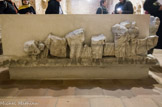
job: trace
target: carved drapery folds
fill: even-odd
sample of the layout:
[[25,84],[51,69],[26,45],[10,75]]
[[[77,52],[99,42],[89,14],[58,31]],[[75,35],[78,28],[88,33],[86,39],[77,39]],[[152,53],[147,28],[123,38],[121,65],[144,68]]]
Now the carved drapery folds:
[[81,57],[81,53],[83,48],[83,44],[85,39],[84,31],[81,27],[81,29],[78,29],[72,32],[71,32],[65,36],[66,39],[70,48],[70,58],[73,59],[79,59]]
[[114,36],[115,40],[114,38],[115,46],[115,56],[118,57],[122,57],[120,58],[124,57],[124,58],[128,57],[141,56],[145,56],[147,55],[147,51],[156,46],[158,41],[158,37],[156,35],[148,36],[144,38],[143,39],[139,38],[139,30],[137,26],[136,27],[136,22],[126,21],[125,21],[115,25],[112,28],[112,32],[115,37]]
[[150,16],[150,21],[149,32],[149,36],[154,35],[156,35],[156,33],[158,30],[160,23],[160,19],[158,17]]
[[150,35],[153,34],[157,29],[159,19],[155,18],[154,19],[152,23],[153,23],[151,27],[154,30],[149,31],[152,32],[147,37],[143,38],[139,38],[139,29],[136,25],[136,21],[124,21],[118,24],[115,24],[111,29],[114,36],[114,42],[109,43],[109,42],[104,41],[106,40],[106,35],[101,34],[96,36],[97,35],[92,35],[91,40],[91,47],[87,44],[85,44],[85,38],[86,36],[83,28],[78,29],[71,32],[67,34],[62,38],[53,34],[49,34],[45,41],[34,41],[36,40],[29,41],[24,44],[24,51],[30,56],[34,56],[38,58],[46,58],[50,55],[51,56],[63,58],[78,59],[102,59],[104,55],[104,57],[108,57],[127,58],[134,58],[140,56],[147,56],[147,51],[156,46],[158,41],[158,37],[155,35]]
[[49,49],[50,53],[51,56],[60,57],[64,57],[65,59],[66,55],[67,43],[65,38],[61,38],[57,36],[52,35],[54,34],[49,34],[49,35],[45,41],[46,42],[44,42],[47,48]]
[[95,36],[92,37],[91,40],[92,54],[93,59],[102,59],[103,54],[103,50],[105,42],[106,37],[102,34],[101,35]]

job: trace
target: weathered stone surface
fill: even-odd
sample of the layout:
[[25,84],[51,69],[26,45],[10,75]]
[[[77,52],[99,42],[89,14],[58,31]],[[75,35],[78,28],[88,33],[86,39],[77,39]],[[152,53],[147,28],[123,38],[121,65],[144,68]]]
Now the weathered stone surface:
[[47,47],[50,51],[50,55],[52,56],[61,57],[66,57],[66,55],[67,43],[65,38],[61,38],[53,35],[54,34],[49,34],[48,38],[45,40],[45,43]]
[[129,56],[128,54],[129,57],[136,56],[136,51],[137,43],[137,39],[135,38],[136,39],[131,39],[130,42],[129,46],[131,47],[129,49],[131,50],[128,52]]
[[112,27],[112,32],[115,37],[114,36],[115,46],[115,56],[118,57],[126,57],[126,45],[129,40],[128,41],[129,37],[128,39],[129,36],[128,29],[124,26],[117,24]]
[[136,54],[139,55],[147,55],[147,50],[148,52],[147,47],[147,38],[143,39],[137,39],[137,43]]
[[[80,59],[78,58],[87,59],[92,59],[90,58],[97,59],[102,59],[102,56],[115,56],[118,58],[124,58],[141,56],[145,56],[147,55],[147,51],[157,45],[158,40],[158,36],[150,36],[143,39],[139,39],[139,29],[136,25],[136,21],[124,21],[119,24],[115,24],[112,28],[112,32],[114,36],[114,43],[105,43],[106,37],[102,34],[91,38],[91,47],[84,45],[84,48],[83,46],[85,38],[83,29],[78,29],[68,34],[63,38],[58,37],[51,34],[48,37],[45,41],[45,46],[43,42],[32,41],[34,42],[29,42],[31,46],[35,48],[35,54],[33,51],[29,53],[29,49],[27,50],[26,48],[26,52],[28,51],[29,56],[30,55],[39,55],[38,57],[42,58],[46,58],[48,57],[48,53],[49,51],[52,56],[62,57],[66,57],[67,51],[66,52],[67,46],[67,44],[65,38],[67,39],[68,44],[70,48],[70,58],[73,59]],[[159,20],[154,18],[154,24],[157,24],[157,20]]]
[[131,28],[128,29],[128,33],[129,33],[128,37],[128,41],[126,43],[126,57],[131,57],[136,56],[136,50],[137,42],[137,38],[139,35],[139,30],[137,26],[136,28],[136,22],[132,22],[131,26],[132,24]]
[[46,46],[45,49],[40,53],[39,58],[48,58],[49,52],[49,50]]
[[[131,80],[134,76],[135,78],[140,77],[146,77],[148,74],[148,70],[150,65],[152,65],[153,64],[147,65],[146,60],[142,60],[147,57],[145,56],[127,57],[132,55],[132,53],[137,56],[136,52],[136,48],[139,42],[138,38],[137,40],[138,34],[138,30],[135,23],[131,25],[131,23],[121,23],[118,28],[120,29],[116,28],[114,29],[119,32],[115,33],[115,38],[114,42],[118,44],[114,46],[119,53],[119,57],[124,57],[126,58],[105,57],[101,60],[103,53],[103,46],[105,42],[105,38],[99,40],[97,36],[92,42],[92,49],[86,45],[85,45],[83,49],[84,39],[82,42],[81,36],[79,39],[78,35],[82,35],[75,32],[71,33],[69,38],[67,36],[67,41],[70,38],[69,46],[71,50],[73,48],[73,53],[71,58],[76,58],[80,57],[78,54],[81,54],[81,57],[84,60],[79,60],[78,59],[79,63],[72,60],[73,59],[65,58],[50,58],[35,60],[30,60],[26,61],[20,60],[13,60],[10,62],[14,63],[10,65],[11,70],[10,73],[13,73],[12,70],[16,73],[15,74],[20,76],[20,79],[25,74],[27,74],[27,77],[31,78],[34,76],[43,79],[53,79],[63,79],[61,78],[68,79],[76,79],[81,77],[82,78],[86,77],[86,79],[95,79],[93,78],[100,79],[106,79],[108,75],[112,79],[124,79],[128,79],[127,77],[131,78]],[[42,43],[36,44],[36,47],[41,51],[39,55],[46,56],[47,58],[48,52],[48,47],[50,50],[52,43],[50,38],[48,41],[47,39],[47,47],[42,45],[44,44]],[[155,42],[151,43],[152,39],[151,38],[149,43],[147,39],[147,41],[145,45],[144,43],[143,46],[146,46],[148,49],[148,44],[152,46]],[[89,59],[87,58],[91,57],[89,53],[91,53],[95,51],[94,58],[93,60]],[[89,36],[86,32],[86,40],[88,40],[91,35]],[[73,26],[68,29],[61,31],[69,31],[69,29],[71,29],[75,27],[76,26]],[[39,71],[37,75],[30,75],[35,73],[35,71]],[[93,29],[93,31],[87,31],[88,32],[93,32],[95,29],[91,27],[91,30]],[[143,21],[138,21],[138,26],[141,27],[139,23]],[[61,30],[60,29],[56,30],[58,34]],[[141,34],[141,37],[148,33]],[[103,27],[109,30],[110,31],[108,27]],[[39,37],[44,39],[44,36]],[[28,68],[33,68],[29,71]],[[26,71],[25,72],[21,74],[22,71]],[[45,31],[45,32],[49,31],[49,29]],[[62,32],[63,35],[66,32]],[[71,37],[71,35],[75,35],[75,36]],[[24,40],[28,40],[26,37]],[[139,63],[137,67],[136,63]],[[114,74],[115,71],[120,71],[115,73]],[[148,29],[143,28],[147,31]],[[79,51],[76,52],[77,48]],[[99,60],[94,60],[95,59],[101,59]],[[121,53],[119,52],[120,50],[121,48]],[[108,36],[112,36],[110,35],[105,35]],[[79,42],[79,47],[78,44],[78,40]],[[131,69],[132,70],[127,70],[127,69]],[[91,25],[87,25],[92,27]],[[106,34],[104,30],[103,33],[105,33]],[[141,42],[140,45],[143,45],[142,44]],[[69,72],[67,72],[67,68]],[[65,27],[67,26],[62,25]],[[77,36],[75,39],[76,34]],[[111,24],[115,22],[110,23]],[[135,63],[136,66],[134,66]],[[78,24],[73,24],[76,25]],[[19,49],[18,47],[17,50]],[[5,63],[8,61],[4,62]],[[79,69],[82,68],[84,69]],[[100,71],[102,72],[97,72]],[[52,76],[51,74],[52,71]]]
[[134,38],[138,37],[139,33],[139,31],[138,27],[136,27],[128,29],[130,39],[134,39]]
[[156,35],[156,33],[159,27],[160,23],[160,19],[158,17],[150,16],[150,20],[149,33],[150,37],[152,35]]
[[124,21],[120,23],[120,25],[126,27],[128,29],[132,26],[132,22],[130,21]]
[[136,22],[134,20],[131,25],[131,28],[135,28],[136,26]]
[[34,40],[29,41],[25,42],[24,47],[24,51],[29,55],[35,55],[33,56],[39,55],[41,51],[39,50],[38,46],[39,42]]
[[[138,38],[139,36],[139,29],[140,28],[136,27],[136,22],[125,21],[115,25],[112,28],[112,32],[115,37],[114,36],[115,46],[115,56],[119,58],[133,57],[138,56],[146,56],[148,51],[149,50],[154,47],[155,47],[158,41],[158,37],[156,36],[150,36],[143,39]],[[157,23],[157,18],[156,21]]]
[[160,65],[158,59],[154,56],[152,54],[148,54],[146,58],[146,63],[149,64]]
[[103,48],[105,41],[106,37],[102,34],[101,35],[95,36],[92,37],[91,40],[92,54],[93,59],[102,59],[103,53]]
[[155,36],[149,36],[143,39],[137,39],[137,43],[136,54],[139,55],[147,55],[148,50],[149,50],[156,46],[158,41],[158,36],[154,35]]
[[[149,69],[150,66],[154,65],[158,62],[157,61],[152,59],[153,58],[148,57],[130,58],[120,59],[113,57],[109,58],[105,58],[98,60],[85,59],[83,62],[79,63],[74,63],[69,59],[65,58],[47,59],[32,60],[31,58],[27,57],[19,58],[21,57],[8,57],[10,58],[5,58],[3,61],[1,57],[0,63],[2,61],[0,64],[5,65],[10,67],[10,73],[12,77],[12,79],[48,79],[46,80],[56,79],[60,80],[61,79],[136,79],[134,78],[139,79],[139,77],[143,77],[141,78],[147,77]],[[68,70],[70,72],[67,72],[67,68]],[[39,71],[40,72],[35,72],[35,71]],[[90,63],[88,62],[91,61]],[[130,69],[132,70],[127,70]]]
[[47,38],[44,42],[47,48],[50,49],[51,43],[51,37],[52,37],[50,33]]
[[149,50],[153,48],[157,45],[158,41],[158,36],[154,35],[147,37],[147,50]]
[[82,59],[87,59],[92,58],[92,48],[87,45],[84,45],[81,56]]
[[114,35],[115,36],[115,40],[120,38],[121,36],[126,35],[127,32],[128,34],[128,29],[125,27],[119,24],[117,24],[112,27],[112,32]]
[[115,56],[115,44],[113,43],[105,43],[104,48],[104,56]]
[[[103,58],[99,60],[86,59],[82,59],[85,60],[82,62],[86,64],[78,63],[74,63],[71,59],[65,58],[57,58],[49,59],[51,58],[45,59],[40,59],[36,61],[35,59],[31,59],[31,57],[26,57],[10,56],[6,56],[0,57],[0,66],[3,67],[1,66],[2,64],[5,65],[6,63],[7,67],[14,67],[12,66],[19,67],[36,67],[34,66],[41,67],[50,67],[48,66],[59,67],[65,66],[67,67],[76,65],[80,66],[84,65],[86,66],[102,66],[107,65],[105,66],[110,65],[111,67],[111,64],[122,64],[120,63],[125,64],[147,64],[145,65],[150,64],[156,64],[158,61],[155,63],[149,63],[151,62],[149,57],[147,57],[151,55],[146,55],[148,56],[140,56],[124,58],[107,57]],[[89,64],[87,65],[87,61]],[[90,63],[88,62],[91,61]]]
[[[23,46],[25,41],[32,40],[43,40],[48,36],[47,34],[51,33],[51,32],[57,36],[65,37],[65,34],[70,32],[81,27],[84,28],[86,37],[85,41],[89,46],[90,44],[90,38],[94,35],[101,34],[103,33],[107,37],[106,40],[107,41],[113,42],[114,37],[111,32],[111,28],[113,24],[115,24],[121,20],[132,20],[136,21],[138,26],[139,26],[140,30],[141,37],[147,35],[148,35],[148,21],[150,20],[149,15],[137,15],[133,14],[135,15],[107,15],[103,17],[94,17],[94,15],[70,15],[62,16],[60,15],[56,17],[55,15],[50,16],[50,17],[42,15],[36,16],[32,16],[29,18],[30,16],[26,16],[26,15],[21,17],[15,16],[17,17],[7,16],[0,16],[2,20],[2,22],[6,25],[2,26],[2,30],[5,29],[3,32],[3,37],[1,38],[5,40],[3,45],[4,49],[4,55],[10,54],[13,55],[22,56],[26,55],[21,47],[22,46]],[[15,26],[13,30],[13,26],[18,24],[19,23],[24,23],[19,26]],[[9,23],[11,22],[7,20],[9,19],[14,20],[13,23]],[[53,25],[57,25],[54,29]],[[54,20],[55,18],[59,20]],[[27,27],[26,25],[30,24]],[[21,25],[21,31],[20,28],[19,28]],[[34,26],[29,26],[31,25],[33,25]],[[10,47],[10,49],[7,48]],[[43,26],[38,26],[41,25]],[[36,38],[38,39],[33,39]]]
[[45,49],[45,45],[41,42],[40,41],[37,45],[39,50],[42,51]]
[[[130,44],[131,42],[129,41],[131,40],[125,42],[125,54],[122,54],[126,56],[124,56],[125,58],[128,57],[132,56],[131,52],[132,50],[131,51],[132,47]],[[129,37],[129,36],[128,35],[128,37]],[[123,51],[123,53],[124,53],[124,52]]]
[[68,44],[70,48],[70,58],[73,59],[79,59],[81,57],[81,53],[82,51],[83,45],[85,38],[84,34],[84,30],[81,28],[82,29],[78,29],[74,31],[69,33],[69,34],[66,35],[66,38],[68,42]]

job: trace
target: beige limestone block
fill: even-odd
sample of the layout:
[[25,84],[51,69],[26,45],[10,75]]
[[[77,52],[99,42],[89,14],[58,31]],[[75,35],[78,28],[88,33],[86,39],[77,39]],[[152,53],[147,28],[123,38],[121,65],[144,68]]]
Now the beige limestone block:
[[[119,23],[123,20],[131,20],[136,21],[140,31],[140,38],[144,38],[144,37],[149,35],[149,24],[150,16],[148,15],[105,15],[101,17],[100,15],[25,15],[19,16],[21,15],[3,15],[1,16],[0,17],[0,22],[4,23],[2,27],[3,35],[2,39],[3,45],[3,54],[6,55],[24,56],[26,55],[24,51],[23,50],[23,46],[26,41],[31,40],[43,40],[47,37],[49,33],[52,33],[56,35],[61,37],[69,32],[70,32],[78,28],[83,27],[86,32],[84,33],[86,34],[85,41],[86,44],[90,44],[91,38],[94,35],[101,34],[103,33],[106,37],[106,41],[113,42],[114,38],[111,31],[112,25]],[[111,22],[106,24],[105,23],[105,22]],[[11,20],[13,20],[12,22],[11,24]],[[7,48],[10,47],[10,49]]]
[[131,52],[132,48],[133,47],[129,44],[132,44],[128,41],[126,41],[125,44],[125,58],[128,57],[132,56]]
[[50,49],[51,41],[51,36],[49,34],[48,36],[44,42],[47,48]]
[[159,66],[159,62],[157,58],[151,54],[148,54],[146,58],[147,63],[152,64],[154,63],[155,65]]
[[42,51],[46,48],[45,47],[44,43],[40,42],[37,44],[38,49],[41,51]]
[[147,37],[147,50],[149,50],[153,48],[157,45],[158,41],[158,36],[154,35]]
[[128,30],[129,34],[128,41],[126,43],[126,55],[127,57],[131,57],[136,56],[136,52],[137,42],[137,37],[139,37],[139,29],[136,25],[136,23],[134,20],[132,23],[131,21],[131,26]]
[[149,33],[150,37],[152,35],[156,35],[156,33],[158,30],[160,23],[160,19],[158,17],[150,16],[150,20]]
[[87,45],[84,45],[81,56],[81,58],[86,59],[92,58],[92,48]]
[[51,34],[50,33],[48,37],[45,41],[45,43],[47,47],[48,47],[50,51],[50,55],[52,56],[61,57],[66,57],[66,53],[68,53],[66,51],[67,47],[67,43],[65,38],[60,38],[62,37],[55,36]]
[[128,39],[129,35],[128,30],[125,26],[117,24],[112,27],[112,32],[115,37],[114,36],[115,46],[115,56],[118,57],[126,57],[126,45],[129,43],[127,43],[129,40],[128,41],[129,37]]
[[120,25],[126,27],[128,29],[132,26],[132,22],[130,21],[124,21],[120,23]]
[[137,42],[137,38],[139,35],[139,31],[138,27],[134,26],[136,27],[133,27],[129,28],[128,33],[129,31],[128,40],[126,43],[125,41],[126,45],[126,57],[129,57],[136,56],[136,52]]
[[137,42],[137,38],[139,35],[139,31],[138,27],[134,26],[136,27],[131,27],[129,30],[128,42],[127,40],[126,45],[126,56],[129,57],[136,56],[136,52]]
[[84,30],[81,28],[82,29],[78,29],[74,31],[69,33],[70,34],[67,34],[65,38],[67,39],[69,47],[70,47],[70,58],[73,59],[79,59],[81,57],[81,53],[83,46],[83,45],[85,38],[84,34]]
[[102,56],[115,56],[115,44],[113,43],[105,43],[104,48],[104,55]]
[[147,50],[148,52],[147,47],[147,38],[143,38],[145,39],[138,39],[137,42],[137,48],[136,49],[137,55],[147,55]]
[[117,24],[112,27],[112,32],[115,37],[115,40],[119,38],[120,38],[120,36],[126,35],[127,32],[128,34],[128,29],[125,27],[119,24]]
[[158,36],[154,35],[155,36],[149,36],[143,39],[137,39],[137,43],[136,52],[137,55],[147,55],[147,53],[148,51],[156,46],[158,41]]
[[95,36],[92,37],[91,40],[92,54],[93,59],[102,59],[103,53],[103,48],[105,41],[106,37],[102,34],[101,35]]
[[135,28],[137,24],[136,25],[136,21],[133,21],[131,27],[131,28]]
[[43,59],[41,58],[47,58],[49,54],[49,50],[46,46],[45,48],[40,54],[39,58]]
[[123,58],[121,57],[126,57],[126,43],[121,43],[123,44],[118,45],[120,44],[116,45],[115,46],[115,56],[118,57]]
[[131,47],[130,52],[130,56],[136,56],[136,51],[137,43],[137,39],[131,39],[130,42],[130,49]]
[[146,45],[147,39],[145,41],[141,39],[139,40],[136,38],[139,37],[139,29],[136,25],[136,22],[134,21],[124,21],[119,24],[114,25],[112,28],[112,32],[115,37],[114,36],[115,46],[115,56],[118,57],[122,57],[120,58],[125,57],[125,58],[127,57],[131,57],[139,55],[143,54],[141,55],[143,55],[147,52],[146,48],[147,44]]
[[133,39],[139,36],[139,28],[137,27],[132,28],[128,29],[129,35],[130,35],[130,39]]
[[37,48],[38,41],[32,40],[30,41],[25,42],[24,47],[24,51],[29,55],[35,55],[33,56],[39,55],[41,51],[40,51],[38,47]]

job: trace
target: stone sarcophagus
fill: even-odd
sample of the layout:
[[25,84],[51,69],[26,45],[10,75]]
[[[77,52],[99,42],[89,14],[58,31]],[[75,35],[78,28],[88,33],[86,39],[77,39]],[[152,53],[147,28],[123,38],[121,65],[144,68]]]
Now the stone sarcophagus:
[[[20,16],[1,15],[2,31],[2,36],[3,50],[4,54],[1,61],[1,66],[9,66],[10,78],[13,79],[27,79],[48,80],[71,79],[139,79],[148,77],[149,67],[158,64],[157,60],[151,55],[146,54],[148,51],[156,46],[158,40],[158,36],[149,33],[149,29],[150,17],[149,15],[41,15],[33,16],[35,15],[28,16],[24,15]],[[151,26],[152,32],[155,32],[156,28]],[[155,22],[151,25],[154,26]],[[154,21],[158,21],[156,18]]]

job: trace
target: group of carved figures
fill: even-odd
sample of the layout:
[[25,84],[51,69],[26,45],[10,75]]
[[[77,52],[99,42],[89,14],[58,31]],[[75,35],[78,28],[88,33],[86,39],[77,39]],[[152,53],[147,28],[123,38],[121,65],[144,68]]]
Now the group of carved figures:
[[46,58],[50,55],[51,56],[63,58],[80,59],[78,58],[87,59],[89,58],[94,59],[102,59],[104,55],[105,56],[111,56],[119,58],[133,57],[138,56],[146,56],[148,51],[156,46],[158,41],[158,36],[155,35],[159,25],[159,19],[154,17],[151,17],[150,24],[150,35],[144,38],[143,39],[139,38],[139,29],[136,25],[136,21],[125,21],[118,24],[115,24],[112,28],[112,32],[114,36],[114,42],[112,43],[106,42],[106,36],[102,34],[96,36],[92,36],[91,40],[91,44],[89,47],[85,42],[85,38],[84,29],[82,28],[69,33],[63,38],[56,36],[52,34],[49,34],[45,41],[38,41],[34,40],[28,41],[24,44],[24,51],[30,56],[37,58]]

